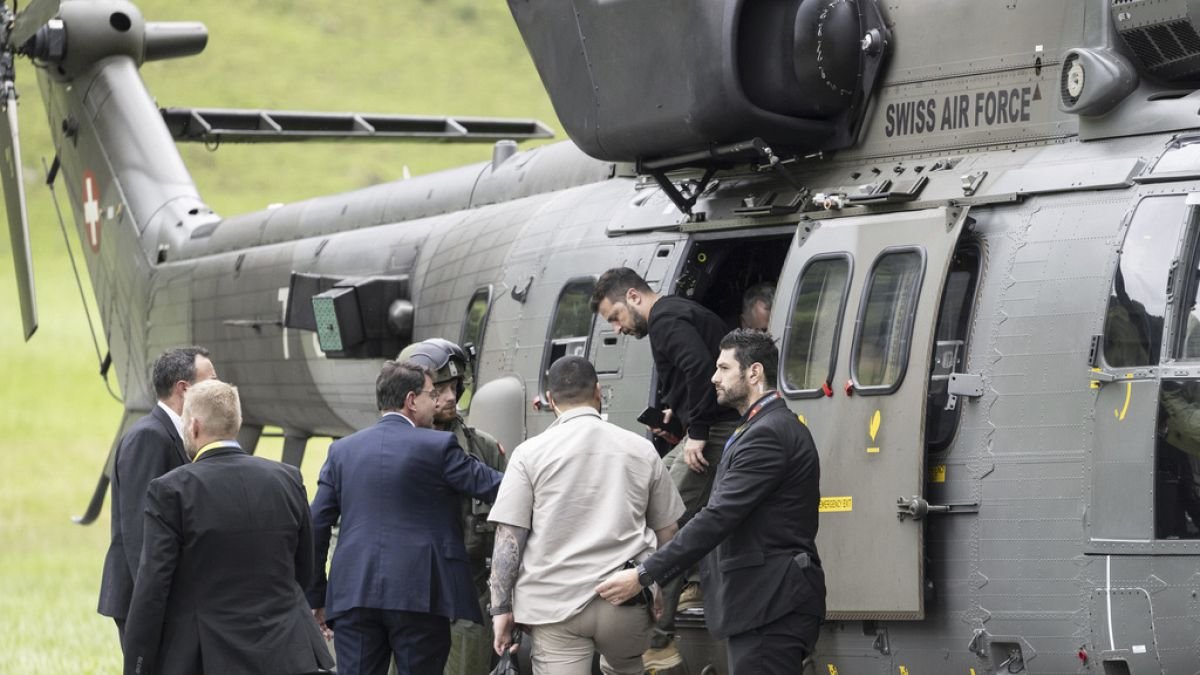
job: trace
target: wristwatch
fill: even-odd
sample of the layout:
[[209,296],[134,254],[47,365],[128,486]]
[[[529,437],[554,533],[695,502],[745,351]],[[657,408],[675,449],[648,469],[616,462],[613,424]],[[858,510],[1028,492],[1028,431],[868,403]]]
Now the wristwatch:
[[647,587],[653,584],[654,580],[650,574],[648,573],[643,564],[639,563],[636,568],[637,576],[639,582],[642,587]]

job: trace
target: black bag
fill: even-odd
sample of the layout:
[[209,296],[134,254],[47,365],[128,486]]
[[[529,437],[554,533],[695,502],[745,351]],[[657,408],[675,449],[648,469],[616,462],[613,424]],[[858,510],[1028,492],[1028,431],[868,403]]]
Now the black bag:
[[[516,652],[507,648],[500,657],[499,661],[495,667],[491,670],[490,675],[520,675],[518,669]],[[520,629],[514,629],[512,636],[512,645],[519,645],[521,634]]]

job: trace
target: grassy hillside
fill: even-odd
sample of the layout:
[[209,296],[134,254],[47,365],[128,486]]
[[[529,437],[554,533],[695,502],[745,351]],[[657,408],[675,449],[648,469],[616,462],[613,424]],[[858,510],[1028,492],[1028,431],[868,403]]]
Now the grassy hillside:
[[[89,528],[71,524],[70,515],[83,512],[118,423],[122,406],[106,393],[55,213],[41,179],[41,160],[53,158],[33,70],[24,62],[19,69],[22,135],[41,326],[31,343],[23,343],[8,238],[0,237],[0,497],[0,611],[11,620],[0,636],[0,673],[112,673],[120,670],[115,627],[94,613],[99,575],[108,537],[108,510]],[[210,0],[201,4],[153,0],[139,5],[148,20],[202,20],[211,32],[207,50],[197,58],[148,65],[142,72],[160,105],[300,109],[381,113],[534,116],[553,126],[558,124],[504,3],[473,0],[362,0],[348,4],[309,0]],[[204,197],[218,212],[227,215],[306,197],[351,189],[401,177],[405,165],[414,175],[490,158],[490,146],[388,145],[222,146],[216,153],[199,146],[185,146],[184,156]],[[304,469],[311,488],[324,451],[314,447]],[[277,446],[263,452],[278,456]]]

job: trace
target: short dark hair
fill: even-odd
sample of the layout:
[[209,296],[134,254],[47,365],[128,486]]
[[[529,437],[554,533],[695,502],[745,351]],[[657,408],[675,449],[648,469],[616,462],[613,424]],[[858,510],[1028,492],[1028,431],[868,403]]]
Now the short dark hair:
[[546,380],[548,392],[557,404],[581,404],[591,401],[598,381],[597,373],[593,365],[585,357],[570,355],[558,359],[550,367]]
[[653,291],[643,278],[635,271],[627,267],[610,268],[600,276],[596,283],[590,303],[592,313],[598,312],[600,303],[606,299],[611,303],[622,302],[628,290],[632,288],[642,293],[649,293]]
[[762,365],[768,387],[774,388],[776,384],[779,357],[779,353],[773,337],[768,333],[751,329],[735,329],[724,336],[718,345],[721,350],[732,349],[741,369],[744,370],[756,362]]
[[389,360],[384,363],[376,382],[377,407],[380,411],[403,410],[408,393],[419,393],[424,387],[426,378],[431,376],[429,369],[411,361],[397,361]]
[[775,292],[775,285],[768,282],[761,282],[751,286],[744,291],[742,305],[743,312],[750,310],[756,302],[762,301],[768,309],[772,308]]
[[209,357],[209,353],[205,348],[197,346],[171,349],[163,353],[155,362],[152,369],[152,380],[156,395],[159,400],[168,399],[176,382],[185,381],[191,384],[195,382],[196,372],[195,362],[197,356]]

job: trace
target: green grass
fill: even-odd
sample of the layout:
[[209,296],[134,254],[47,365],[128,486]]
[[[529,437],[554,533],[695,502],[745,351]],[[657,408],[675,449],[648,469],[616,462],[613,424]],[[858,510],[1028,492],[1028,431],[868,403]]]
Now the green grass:
[[[10,619],[0,638],[0,673],[112,673],[121,670],[115,627],[95,612],[99,576],[109,534],[107,506],[95,525],[80,528],[69,520],[86,506],[120,419],[122,408],[106,391],[54,212],[40,179],[42,158],[53,158],[32,67],[23,62],[18,71],[23,152],[40,314],[40,330],[28,344],[22,338],[8,238],[0,237],[0,537],[0,613]],[[202,3],[142,2],[141,11],[151,20],[198,20],[207,23],[211,38],[204,54],[188,59],[146,65],[143,73],[159,105],[300,109],[384,113],[480,115],[536,117],[555,127],[555,117],[504,3],[473,0],[424,0],[330,3],[313,0],[212,0]],[[215,154],[199,146],[186,146],[183,153],[205,199],[220,213],[228,215],[316,195],[353,189],[401,177],[405,165],[414,175],[489,158],[489,146],[328,144],[285,147],[222,146]],[[304,467],[311,495],[326,444],[314,440]],[[260,454],[279,458],[280,442],[264,441]]]

